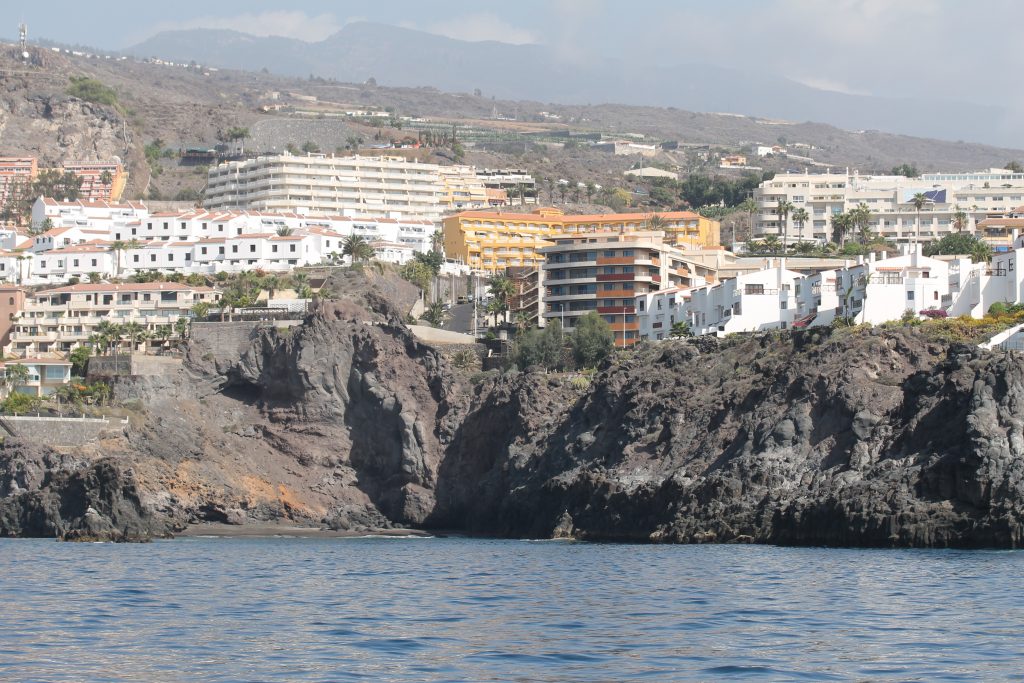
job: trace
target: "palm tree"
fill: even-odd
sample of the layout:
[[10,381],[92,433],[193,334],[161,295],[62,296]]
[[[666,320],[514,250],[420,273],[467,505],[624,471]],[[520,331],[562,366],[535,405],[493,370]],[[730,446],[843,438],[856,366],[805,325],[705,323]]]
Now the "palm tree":
[[127,246],[125,242],[121,240],[115,240],[111,245],[111,249],[115,254],[116,262],[115,273],[115,277],[120,277],[121,269],[121,253]]
[[957,232],[962,232],[968,224],[968,214],[958,205],[954,205],[953,222],[953,226],[956,228]]
[[187,336],[190,326],[190,319],[187,317],[179,317],[175,324],[174,328],[177,335],[180,340],[184,340]]
[[791,217],[792,219],[798,226],[799,239],[803,240],[803,232],[804,223],[809,219],[809,215],[805,208],[801,207],[794,210]]
[[856,232],[858,238],[861,243],[866,244],[870,241],[871,237],[869,225],[871,217],[871,211],[867,204],[860,202],[856,208],[850,210],[849,214],[850,228]]
[[515,285],[512,280],[503,275],[497,275],[490,280],[489,285],[489,292],[494,298],[494,302],[499,303],[499,310],[508,311],[509,298],[516,292]]
[[778,216],[783,238],[782,246],[784,254],[788,249],[788,217],[790,213],[794,209],[794,205],[787,200],[779,199],[775,211]]
[[431,250],[443,254],[443,248],[444,236],[442,230],[436,230],[431,236]]
[[353,263],[369,259],[373,257],[375,252],[368,242],[362,236],[352,235],[345,238],[343,246],[343,254],[351,257]]
[[765,237],[762,243],[764,251],[773,254],[778,253],[782,247],[778,236],[769,234]]
[[831,220],[833,232],[833,241],[838,243],[841,249],[844,245],[845,241],[845,237],[850,228],[850,219],[848,214],[842,213],[832,215]]
[[127,336],[130,344],[129,351],[131,355],[133,353],[138,342],[147,338],[148,333],[144,326],[139,323],[134,321],[130,321],[122,326],[121,333],[123,336]]
[[752,198],[748,197],[736,208],[748,214],[748,229],[747,238],[750,239],[753,237],[753,215],[758,209],[757,202]]
[[120,325],[108,320],[103,320],[96,326],[96,333],[103,342],[108,352],[115,341],[119,340],[122,333]]
[[664,216],[658,213],[650,213],[645,219],[646,229],[653,231],[664,231],[667,227],[667,221]]
[[921,210],[925,204],[932,202],[924,193],[918,192],[913,195],[911,202],[915,206],[916,214],[916,226],[915,245],[920,241],[920,216]]
[[289,236],[293,234],[293,228],[286,226],[279,226],[276,230],[276,234],[279,236]]

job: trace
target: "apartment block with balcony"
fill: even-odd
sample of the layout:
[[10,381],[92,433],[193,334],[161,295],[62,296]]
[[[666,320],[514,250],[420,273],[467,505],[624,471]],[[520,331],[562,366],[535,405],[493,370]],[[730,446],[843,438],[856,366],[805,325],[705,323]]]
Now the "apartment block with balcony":
[[120,198],[128,181],[128,173],[117,158],[107,161],[70,161],[62,164],[62,170],[73,174],[82,180],[79,196],[84,202],[117,202]]
[[446,191],[438,165],[410,161],[401,157],[326,156],[316,155],[296,156],[286,154],[258,157],[250,160],[226,162],[210,168],[205,203],[206,208],[238,208],[271,211],[296,211],[354,216],[378,216],[440,220],[445,207]]
[[111,284],[81,284],[40,291],[26,296],[23,310],[13,318],[9,344],[4,347],[5,354],[21,357],[38,357],[50,354],[66,354],[87,341],[103,320],[118,323],[136,322],[153,332],[159,326],[174,325],[180,317],[192,317],[192,306],[201,302],[215,304],[221,295],[218,290],[207,287],[195,287],[176,283],[160,282],[154,283]]
[[638,231],[621,233],[617,232],[565,233],[551,236],[552,245],[539,249],[544,259],[544,317],[548,322],[557,318],[567,330],[574,328],[580,316],[595,312],[603,317],[614,330],[616,346],[628,346],[639,340],[636,300],[638,295],[666,288],[690,284],[690,272],[678,249],[664,244],[664,234],[658,231]]
[[545,321],[543,314],[543,303],[544,269],[527,267],[508,267],[505,274],[513,284],[514,290],[509,300],[510,321],[515,322],[523,319],[531,326],[544,327]]
[[0,157],[0,205],[6,206],[8,201],[12,198],[12,193],[23,193],[30,190],[30,186],[38,174],[37,161],[35,157]]
[[[916,178],[887,175],[862,175],[855,171],[851,173],[785,173],[764,182],[753,192],[757,208],[754,218],[754,235],[760,238],[770,235],[787,236],[790,243],[801,241],[824,243],[833,239],[832,216],[849,211],[864,203],[872,213],[868,227],[873,233],[902,244],[935,241],[957,230],[973,231],[986,219],[1003,217],[1024,201],[1024,175],[1000,169],[972,173],[944,173],[926,174]],[[794,209],[805,209],[809,218],[802,222],[793,221],[792,213],[782,221],[776,210],[780,201],[791,203]],[[919,213],[911,200],[919,192],[929,199]],[[967,217],[965,224],[957,225],[957,214],[961,210]],[[997,246],[1005,247],[1005,240]]]

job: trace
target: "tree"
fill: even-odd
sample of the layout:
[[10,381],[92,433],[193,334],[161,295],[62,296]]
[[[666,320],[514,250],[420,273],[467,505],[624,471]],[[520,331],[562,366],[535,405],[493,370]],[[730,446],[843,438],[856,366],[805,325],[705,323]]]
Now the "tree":
[[100,173],[99,180],[101,184],[108,186],[112,184],[113,180],[113,176],[109,170],[105,170]]
[[969,219],[968,214],[958,205],[954,205],[954,212],[952,218],[953,225],[959,233],[961,232],[966,228],[969,223]]
[[89,346],[83,345],[77,347],[69,354],[68,359],[72,364],[72,374],[79,377],[84,377],[87,373],[87,369],[88,361],[92,353],[92,349]]
[[554,370],[562,368],[565,362],[564,340],[560,323],[556,320],[552,320],[543,330],[533,328],[518,336],[512,346],[510,357],[513,363],[518,367],[524,370],[532,366],[541,366],[547,370]]
[[433,277],[431,270],[421,262],[414,259],[404,264],[399,270],[399,275],[404,279],[420,288],[424,294],[428,291]]
[[787,200],[779,199],[775,212],[778,217],[783,236],[782,249],[784,254],[788,248],[788,217],[790,213],[794,208],[793,204]]
[[988,261],[991,257],[992,251],[990,246],[981,239],[969,233],[958,232],[946,235],[937,242],[927,245],[924,251],[926,256],[943,255],[969,255],[974,263]]
[[120,277],[121,271],[121,253],[127,246],[125,242],[120,240],[114,240],[111,245],[111,250],[114,252],[116,261],[115,272],[115,277]]
[[856,207],[848,212],[850,228],[856,233],[858,239],[862,244],[866,244],[870,241],[871,237],[869,225],[870,224],[871,214],[870,208],[863,202]]
[[1011,161],[1006,164],[1005,169],[1017,174],[1024,173],[1024,166],[1022,166],[1020,162],[1016,161]]
[[849,215],[844,213],[838,213],[831,216],[833,239],[841,248],[844,244],[846,234],[850,231],[851,225],[851,221]]
[[792,219],[798,226],[799,239],[803,241],[803,229],[805,222],[809,219],[809,215],[805,208],[801,207],[794,210],[792,215]]
[[293,228],[286,226],[279,226],[276,230],[276,234],[279,236],[291,236],[293,233]]
[[83,178],[69,171],[63,172],[57,169],[44,169],[38,173],[32,185],[33,193],[35,197],[43,196],[55,199],[59,201],[74,201],[79,199]]
[[145,339],[148,335],[145,327],[136,321],[131,321],[121,326],[121,334],[127,337],[129,342],[129,352],[133,353],[136,349],[137,344]]
[[353,263],[371,259],[375,252],[368,242],[362,236],[354,235],[350,235],[344,239],[342,254],[350,256]]
[[303,152],[308,154],[313,153],[320,153],[320,147],[315,143],[311,141],[307,141],[302,145],[301,149]]
[[916,226],[915,245],[920,239],[920,216],[921,210],[924,206],[932,201],[924,193],[918,192],[913,195],[911,202],[915,207],[916,211]]
[[592,311],[578,318],[573,332],[569,339],[574,359],[578,367],[594,367],[614,350],[614,333],[607,321],[595,312]]
[[490,280],[488,284],[490,294],[494,297],[494,301],[499,303],[502,311],[507,311],[509,307],[509,300],[516,290],[514,282],[504,275],[497,275]]
[[19,386],[23,386],[28,382],[30,375],[28,367],[22,364],[17,363],[13,364],[6,364],[5,369],[4,382],[9,390],[13,390]]
[[771,254],[778,254],[782,249],[782,244],[776,235],[767,235],[762,243],[764,251]]
[[909,178],[915,178],[920,175],[916,166],[905,163],[900,165],[896,166],[891,169],[891,175],[900,175]]
[[202,301],[192,305],[191,311],[194,317],[200,319],[205,319],[209,313],[211,306],[209,302]]
[[653,231],[664,231],[667,227],[667,222],[663,215],[656,213],[650,213],[645,219],[646,229]]
[[187,317],[179,317],[174,326],[175,333],[177,334],[178,338],[184,340],[187,336],[190,328],[191,320]]
[[424,253],[420,252],[415,254],[415,259],[429,268],[433,276],[439,275],[444,259],[441,253],[437,251],[432,251]]

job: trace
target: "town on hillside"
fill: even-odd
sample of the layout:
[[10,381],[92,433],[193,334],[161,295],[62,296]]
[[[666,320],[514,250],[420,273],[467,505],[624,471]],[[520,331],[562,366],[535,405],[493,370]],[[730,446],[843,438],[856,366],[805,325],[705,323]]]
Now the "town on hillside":
[[7,221],[0,230],[0,295],[7,313],[0,318],[7,395],[26,394],[37,400],[63,390],[91,366],[116,371],[118,355],[176,358],[193,325],[229,320],[302,318],[310,309],[326,270],[380,263],[421,288],[423,295],[409,314],[420,318],[415,329],[435,327],[471,342],[500,339],[496,354],[526,362],[537,360],[517,353],[516,340],[555,324],[562,334],[599,324],[613,349],[689,335],[716,335],[967,316],[979,320],[994,309],[1024,304],[1020,259],[1024,253],[1024,174],[1013,168],[966,173],[862,175],[857,172],[781,173],[761,181],[725,223],[702,212],[641,210],[582,212],[558,202],[563,186],[545,190],[527,170],[445,166],[390,156],[295,154],[285,152],[211,165],[203,206],[121,199],[127,173],[120,162],[70,162],[48,170],[29,157],[0,158],[0,200]]

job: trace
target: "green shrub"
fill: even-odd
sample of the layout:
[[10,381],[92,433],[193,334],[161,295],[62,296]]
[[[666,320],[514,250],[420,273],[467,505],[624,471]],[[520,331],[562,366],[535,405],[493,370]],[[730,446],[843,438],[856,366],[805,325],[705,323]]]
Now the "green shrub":
[[70,84],[66,90],[67,94],[85,101],[114,107],[120,109],[120,105],[115,91],[98,80],[83,76],[78,77],[72,76],[70,80]]

